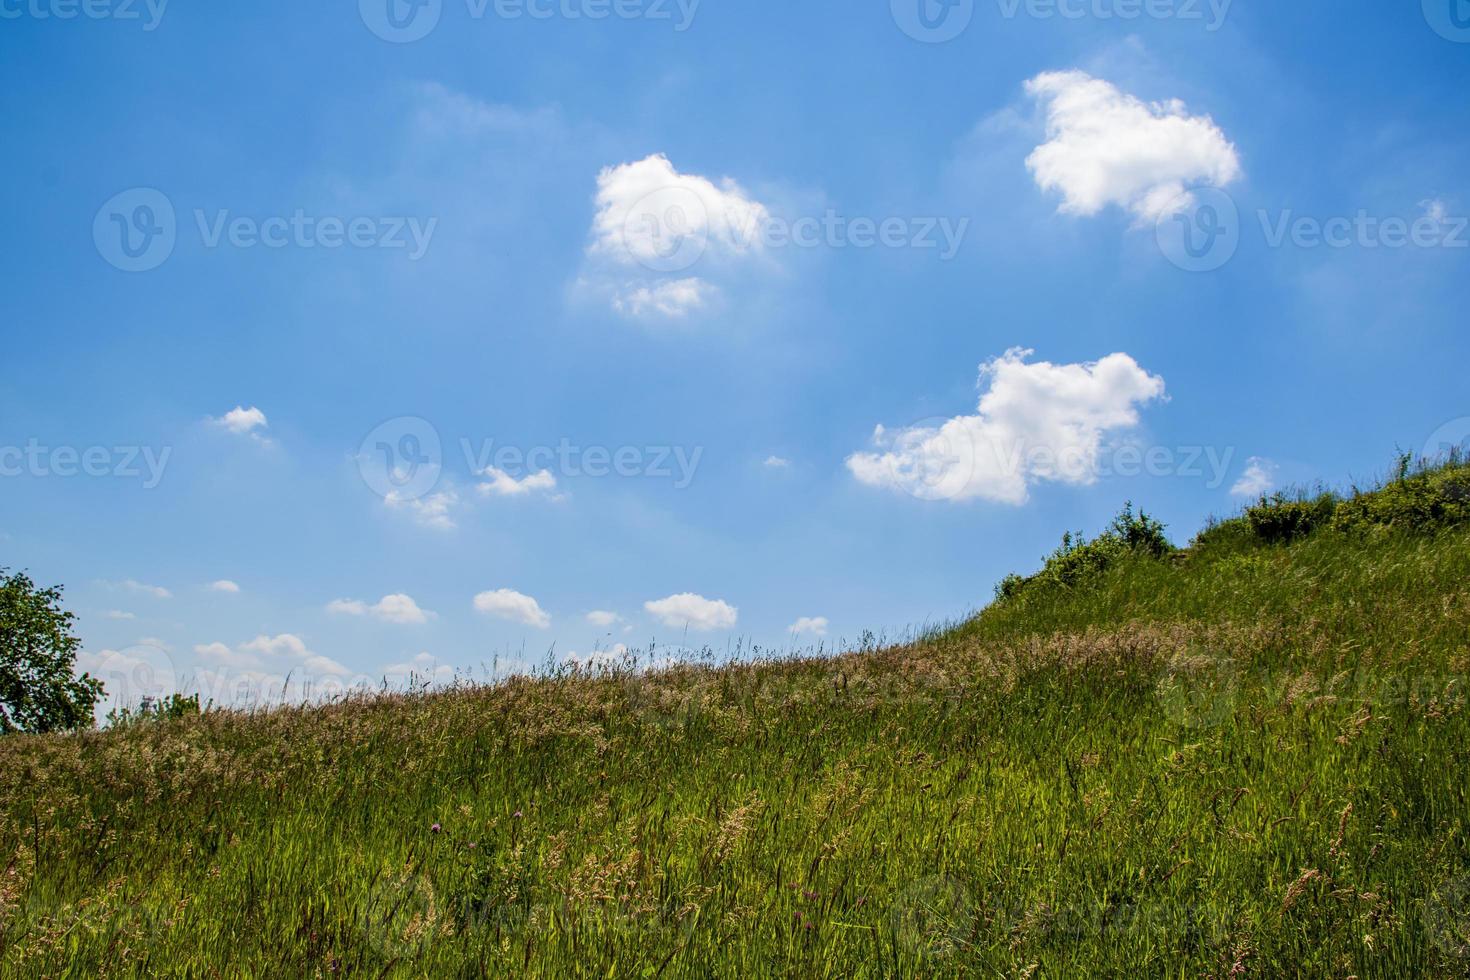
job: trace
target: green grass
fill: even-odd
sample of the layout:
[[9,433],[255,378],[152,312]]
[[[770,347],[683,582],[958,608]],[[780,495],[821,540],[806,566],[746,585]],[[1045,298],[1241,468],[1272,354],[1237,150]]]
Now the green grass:
[[835,657],[553,677],[256,714],[217,712],[75,735],[0,739],[0,972],[7,976],[875,976],[1454,977],[1470,971],[1470,719],[1465,702],[1470,656],[1470,526],[1399,479],[1377,492],[1408,500],[1350,498],[1288,543],[1268,544],[1246,518],[1216,526],[1185,551],[1115,550],[1089,574],[1023,587],[970,621],[904,645]]

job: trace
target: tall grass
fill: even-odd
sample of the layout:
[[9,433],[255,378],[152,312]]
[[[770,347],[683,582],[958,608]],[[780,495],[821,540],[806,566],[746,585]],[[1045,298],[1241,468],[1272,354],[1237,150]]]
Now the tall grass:
[[13,737],[0,741],[0,966],[5,976],[1032,976],[1463,976],[1470,967],[1470,719],[1464,702],[1470,662],[1470,531],[1462,524],[1403,526],[1366,532],[1324,526],[1276,545],[1250,534],[1214,533],[1183,552],[1127,551],[1087,576],[1011,596],[958,627],[851,654],[640,671],[633,666],[259,713],[210,712],[64,737]]

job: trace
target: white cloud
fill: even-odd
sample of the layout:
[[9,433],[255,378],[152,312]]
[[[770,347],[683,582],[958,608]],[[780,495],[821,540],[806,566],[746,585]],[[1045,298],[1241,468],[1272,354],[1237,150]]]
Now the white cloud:
[[738,609],[721,600],[711,600],[697,594],[683,593],[644,603],[645,609],[667,626],[673,628],[689,628],[699,631],[710,631],[733,628],[737,621]]
[[479,593],[474,599],[474,608],[479,612],[543,629],[548,628],[551,623],[550,617],[545,613],[534,598],[510,589],[501,589]]
[[405,663],[391,665],[384,668],[382,674],[391,682],[407,683],[410,679],[418,683],[441,684],[454,680],[455,672],[452,666],[440,663],[433,656],[426,652],[421,652]]
[[391,594],[383,597],[376,603],[371,605],[359,600],[340,599],[334,600],[327,605],[327,611],[334,614],[358,616],[370,616],[385,622],[400,624],[422,624],[434,617],[434,613],[421,609],[413,598],[405,594]]
[[1043,73],[1025,83],[1027,92],[1045,105],[1047,141],[1033,150],[1026,162],[1040,188],[1062,192],[1061,211],[1090,217],[1111,203],[1132,212],[1140,222],[1153,220],[1194,203],[1186,194],[1190,187],[1204,185],[1225,187],[1239,177],[1242,169],[1234,146],[1209,116],[1190,116],[1182,100],[1147,103],[1083,72],[1075,70]]
[[622,617],[617,612],[602,610],[596,610],[586,613],[586,620],[593,625],[601,627],[610,627],[622,621]]
[[211,583],[208,587],[211,591],[232,594],[238,594],[241,590],[239,585],[233,581],[229,580],[218,580]]
[[269,425],[266,415],[256,407],[245,408],[238,406],[219,418],[212,418],[208,421],[236,435],[246,435],[264,441],[264,437],[257,430],[265,430]]
[[571,650],[561,658],[564,662],[583,670],[594,670],[598,668],[631,665],[631,661],[628,655],[628,649],[624,644],[618,643],[605,650],[596,650],[584,655]]
[[164,587],[147,584],[132,579],[128,579],[120,583],[116,583],[115,587],[161,599],[167,599],[172,597],[172,593]]
[[262,635],[237,648],[237,653],[252,653],[266,657],[291,658],[299,661],[308,672],[339,677],[349,675],[350,671],[344,666],[332,659],[315,653],[307,648],[304,641],[294,634],[281,634],[274,637]]
[[789,632],[794,635],[809,634],[816,637],[821,637],[827,634],[829,623],[827,617],[801,617],[789,627]]
[[294,634],[280,634],[274,637],[260,635],[241,646],[240,650],[269,656],[305,658],[311,655],[303,640]]
[[214,642],[207,644],[196,645],[193,650],[202,660],[234,668],[253,668],[261,665],[260,657],[249,651],[232,649],[224,643]]
[[1138,406],[1164,397],[1164,379],[1147,373],[1129,355],[1117,352],[1092,363],[1058,365],[1047,362],[1025,363],[1033,351],[1015,348],[981,366],[980,379],[986,388],[978,403],[978,413],[894,431],[877,426],[873,441],[881,451],[855,453],[845,462],[861,483],[900,490],[925,499],[967,500],[977,498],[1019,506],[1029,499],[1029,486],[1044,480],[1084,486],[1097,480],[1098,458],[1106,435],[1138,425]]
[[348,676],[351,672],[348,668],[332,659],[321,655],[309,655],[302,659],[303,665],[308,672],[314,674],[338,677]]
[[135,614],[126,611],[118,610],[110,610],[104,613],[104,617],[111,620],[132,620],[136,618]]
[[697,277],[691,277],[649,285],[629,285],[613,295],[614,310],[627,316],[636,317],[658,316],[673,319],[678,319],[705,307],[719,292],[715,286]]
[[[313,677],[341,678],[350,675],[350,670],[333,659],[313,652],[300,637],[293,634],[280,634],[275,636],[260,635],[252,640],[233,647],[217,642],[194,646],[194,652],[204,660],[237,672],[254,670],[258,668],[270,670],[273,662],[292,662],[274,669],[290,674],[294,671],[303,672],[307,675],[296,682],[305,684]],[[227,675],[216,671],[213,676],[216,682],[223,681]],[[274,675],[261,674],[256,680],[272,679]]]
[[506,472],[490,466],[479,473],[487,481],[478,485],[478,492],[484,496],[525,496],[537,491],[553,492],[557,486],[555,476],[548,470],[544,469],[518,480]]
[[1259,457],[1251,457],[1247,462],[1246,469],[1243,474],[1231,488],[1230,493],[1238,497],[1256,499],[1274,490],[1276,465],[1269,460]]
[[438,530],[452,530],[458,527],[450,511],[459,503],[459,495],[451,488],[421,497],[408,498],[391,491],[385,498],[385,503],[392,509],[406,510],[419,525]]
[[598,176],[593,236],[589,251],[629,265],[657,267],[668,260],[671,233],[718,253],[738,254],[762,248],[762,231],[771,216],[764,205],[750,198],[732,178],[724,177],[718,186],[704,176],[679,173],[664,154],[655,154],[638,161],[602,169]]
[[771,455],[764,460],[763,465],[768,468],[775,468],[782,469],[787,468],[791,465],[790,460],[784,458],[776,455]]
[[[732,178],[724,177],[717,183],[701,175],[680,173],[663,153],[604,169],[597,176],[596,209],[587,252],[595,271],[578,284],[608,298],[614,310],[627,317],[679,319],[709,307],[721,290],[706,277],[688,274],[697,263],[707,273],[764,251],[764,231],[772,218],[766,206],[750,197]],[[664,278],[628,274],[637,267]]]

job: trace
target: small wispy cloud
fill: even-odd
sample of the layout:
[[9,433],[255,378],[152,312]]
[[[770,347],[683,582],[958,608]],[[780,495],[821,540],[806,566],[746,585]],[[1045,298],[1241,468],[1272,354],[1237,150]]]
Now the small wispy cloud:
[[1231,488],[1230,493],[1237,497],[1254,499],[1265,495],[1275,489],[1275,480],[1276,464],[1267,459],[1259,457],[1251,457],[1247,462],[1246,470]]
[[816,637],[822,637],[827,634],[829,623],[827,617],[801,617],[789,627],[789,631],[793,636],[810,635]]

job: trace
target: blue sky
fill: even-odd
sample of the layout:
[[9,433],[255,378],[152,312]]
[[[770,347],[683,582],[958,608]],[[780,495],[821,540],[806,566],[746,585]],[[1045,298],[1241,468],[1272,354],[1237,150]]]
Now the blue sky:
[[1005,572],[1032,569],[1068,527],[1097,531],[1127,498],[1162,516],[1179,539],[1270,485],[1373,478],[1394,454],[1465,438],[1470,188],[1470,6],[1459,0],[1277,4],[1215,0],[910,0],[809,4],[672,0],[441,0],[311,4],[2,0],[0,14],[5,370],[0,373],[0,563],[67,586],[92,669],[143,692],[142,669],[215,690],[262,691],[289,672],[321,687],[405,669],[482,669],[629,646],[829,644],[954,618],[984,603]]

